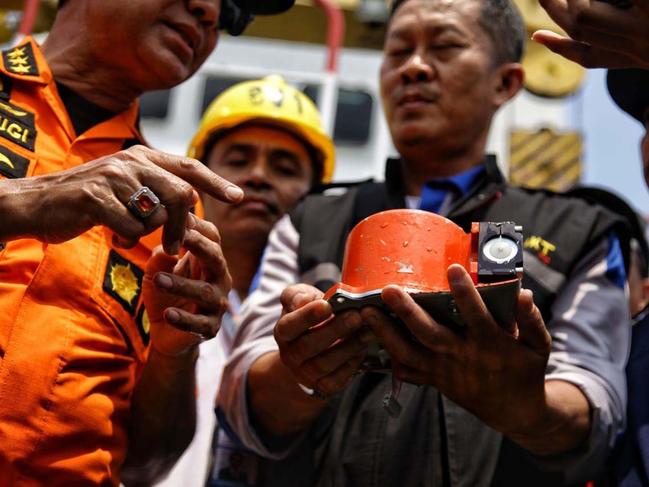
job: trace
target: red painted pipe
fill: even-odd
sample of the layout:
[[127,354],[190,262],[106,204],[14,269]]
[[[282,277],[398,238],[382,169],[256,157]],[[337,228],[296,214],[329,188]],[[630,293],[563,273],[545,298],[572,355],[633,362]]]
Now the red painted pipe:
[[22,36],[26,36],[31,34],[33,30],[37,15],[40,4],[40,0],[25,0],[25,4],[22,17],[21,23],[18,31]]
[[328,57],[326,67],[327,71],[333,73],[337,72],[338,66],[338,55],[343,43],[345,28],[345,22],[343,14],[339,7],[333,4],[331,0],[314,0],[314,3],[324,10],[327,20],[327,35]]

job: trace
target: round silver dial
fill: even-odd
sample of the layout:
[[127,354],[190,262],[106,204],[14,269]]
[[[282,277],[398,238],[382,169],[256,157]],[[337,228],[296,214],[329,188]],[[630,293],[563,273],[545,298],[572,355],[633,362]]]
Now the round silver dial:
[[509,262],[517,256],[518,252],[518,247],[515,241],[505,237],[500,236],[490,240],[483,244],[482,254],[490,261],[499,264],[503,264]]

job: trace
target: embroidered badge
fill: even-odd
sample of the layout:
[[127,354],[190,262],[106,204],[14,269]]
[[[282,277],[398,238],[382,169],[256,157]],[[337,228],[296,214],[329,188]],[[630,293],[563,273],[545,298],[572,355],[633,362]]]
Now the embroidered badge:
[[105,273],[103,285],[103,289],[120,303],[128,313],[134,316],[141,290],[143,275],[143,271],[122,257],[114,251],[111,251]]
[[553,244],[545,240],[539,236],[529,236],[525,241],[523,245],[524,249],[529,249],[536,252],[537,257],[546,264],[550,264],[551,260],[551,256],[550,254],[556,250],[556,246]]
[[21,120],[25,123],[33,127],[34,125],[34,114],[8,101],[0,100],[0,111],[4,113],[6,116],[16,118]]
[[7,148],[0,145],[0,173],[8,178],[21,178],[26,176],[30,161],[26,158],[16,154]]
[[0,100],[0,136],[33,152],[36,138],[36,132],[34,118],[34,114],[23,109],[7,101]]
[[150,323],[148,315],[144,305],[142,305],[139,312],[136,320],[138,327],[139,332],[141,336],[143,342],[145,346],[149,344],[148,343],[150,338]]
[[3,60],[5,68],[8,72],[19,75],[38,76],[39,72],[36,64],[34,55],[31,44],[28,43],[2,52]]

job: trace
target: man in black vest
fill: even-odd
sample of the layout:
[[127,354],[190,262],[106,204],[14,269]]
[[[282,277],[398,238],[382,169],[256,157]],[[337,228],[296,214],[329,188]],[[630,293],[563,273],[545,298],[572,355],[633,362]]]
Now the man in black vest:
[[[508,187],[485,146],[493,114],[520,90],[524,74],[519,63],[525,34],[519,14],[508,2],[485,0],[440,1],[397,0],[388,28],[381,71],[381,91],[386,118],[400,159],[388,161],[385,184],[367,183],[338,196],[312,196],[273,229],[264,259],[259,289],[245,305],[233,355],[225,371],[218,402],[233,431],[249,447],[270,459],[258,472],[259,485],[564,485],[592,477],[603,462],[624,422],[625,387],[623,370],[629,337],[623,256],[626,245],[616,237],[617,218],[602,209],[562,196]],[[392,208],[419,208],[442,214],[467,229],[472,221],[515,221],[525,228],[525,277],[517,308],[517,335],[503,331],[486,310],[466,271],[456,264],[447,269],[451,289],[468,329],[460,334],[436,323],[400,287],[385,287],[381,298],[418,341],[408,340],[406,332],[374,307],[335,316],[321,292],[339,279],[345,237],[354,224],[373,213]],[[375,337],[391,355],[394,376],[406,382],[400,391],[401,415],[391,419],[380,405],[392,382],[390,375],[355,373]]]

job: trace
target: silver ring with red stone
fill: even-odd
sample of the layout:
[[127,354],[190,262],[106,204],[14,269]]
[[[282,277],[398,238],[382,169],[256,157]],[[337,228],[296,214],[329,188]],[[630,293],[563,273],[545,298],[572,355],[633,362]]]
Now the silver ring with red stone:
[[144,186],[131,195],[127,204],[127,208],[135,215],[141,219],[145,219],[154,213],[161,205],[160,201],[154,192],[147,187]]

